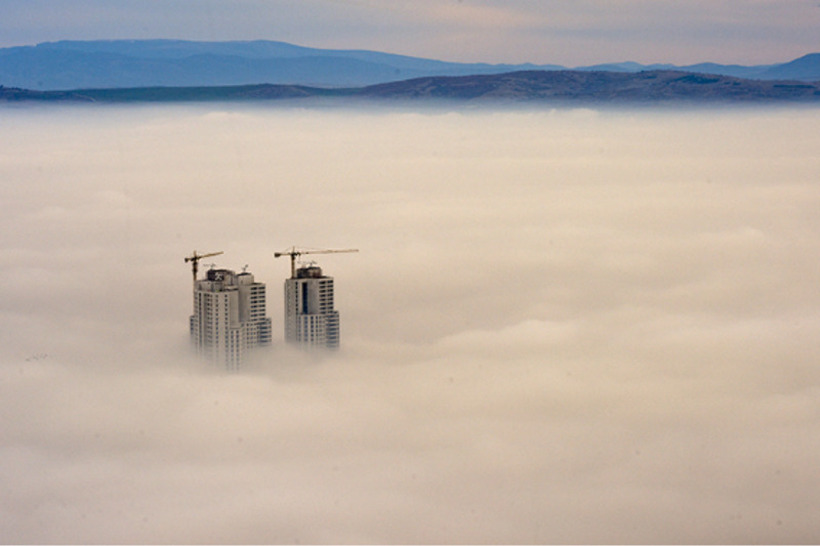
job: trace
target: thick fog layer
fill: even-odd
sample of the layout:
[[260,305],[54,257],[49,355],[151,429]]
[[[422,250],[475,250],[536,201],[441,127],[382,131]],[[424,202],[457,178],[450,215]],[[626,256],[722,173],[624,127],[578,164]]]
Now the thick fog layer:
[[[814,543],[819,539],[820,451],[820,189],[820,110],[646,112],[547,111],[529,112],[414,112],[213,108],[6,108],[0,111],[0,534],[4,542],[334,542],[553,542]],[[188,353],[191,271],[182,259],[193,251],[225,253],[202,262],[250,272],[266,284],[275,342],[234,375],[212,370]],[[313,257],[335,278],[343,348],[332,356],[310,356],[283,346],[282,287],[290,265],[272,255],[290,246],[361,249],[359,253]]]

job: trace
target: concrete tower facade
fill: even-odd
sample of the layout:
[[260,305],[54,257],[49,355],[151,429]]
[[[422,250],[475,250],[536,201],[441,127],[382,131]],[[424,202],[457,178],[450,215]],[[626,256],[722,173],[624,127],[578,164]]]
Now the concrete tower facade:
[[270,344],[271,338],[271,319],[266,316],[266,288],[264,283],[256,282],[252,274],[245,272],[239,274],[227,269],[213,269],[208,271],[206,279],[196,281],[194,287],[193,313],[190,318],[190,331],[192,343],[199,354],[213,363],[232,371],[238,370],[247,351],[254,347]]
[[334,309],[334,278],[323,275],[321,268],[311,265],[297,269],[294,276],[285,281],[285,338],[287,342],[299,344],[311,348],[320,348],[338,349],[340,342],[339,312]]

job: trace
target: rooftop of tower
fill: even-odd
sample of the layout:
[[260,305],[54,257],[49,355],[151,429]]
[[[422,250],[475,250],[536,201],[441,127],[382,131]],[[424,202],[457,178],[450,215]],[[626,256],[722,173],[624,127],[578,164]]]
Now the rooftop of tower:
[[322,273],[322,269],[318,266],[314,265],[300,266],[296,271],[296,278],[319,278],[323,277]]

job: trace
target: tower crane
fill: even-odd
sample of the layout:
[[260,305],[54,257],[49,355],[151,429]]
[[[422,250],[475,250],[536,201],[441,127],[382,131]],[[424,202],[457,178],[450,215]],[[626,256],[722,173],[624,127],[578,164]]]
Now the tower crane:
[[199,260],[203,258],[215,256],[225,253],[222,251],[203,254],[199,254],[194,250],[192,255],[184,258],[185,263],[191,262],[192,264],[193,280],[196,284],[197,277]]
[[294,246],[288,250],[281,252],[275,252],[274,257],[278,258],[284,256],[290,256],[291,264],[291,278],[296,278],[296,258],[301,255],[308,254],[319,254],[342,253],[358,252],[358,249],[320,249],[314,250],[298,249]]

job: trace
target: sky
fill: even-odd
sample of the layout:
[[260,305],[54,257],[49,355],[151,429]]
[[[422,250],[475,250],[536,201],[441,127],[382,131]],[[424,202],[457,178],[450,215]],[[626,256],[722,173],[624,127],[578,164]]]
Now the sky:
[[[0,527],[5,543],[814,543],[820,538],[817,455],[820,450],[820,292],[818,288],[820,135],[817,109],[653,111],[537,110],[345,110],[212,105],[108,108],[5,106],[0,134]],[[248,270],[267,286],[275,343],[255,354],[236,375],[212,369],[189,353],[190,266],[182,260],[193,251],[225,253],[213,259],[216,266]],[[339,353],[310,356],[283,344],[282,297],[289,263],[272,255],[291,246],[359,249],[359,253],[313,256],[334,280],[343,337]]]
[[409,0],[388,1],[369,0],[101,0],[0,0],[0,48],[59,40],[175,38],[193,40],[278,40],[305,46],[332,49],[368,49],[442,60],[468,62],[559,64],[572,67],[607,62],[675,63],[681,65],[705,62],[753,65],[785,62],[819,50],[820,4],[817,0]]

